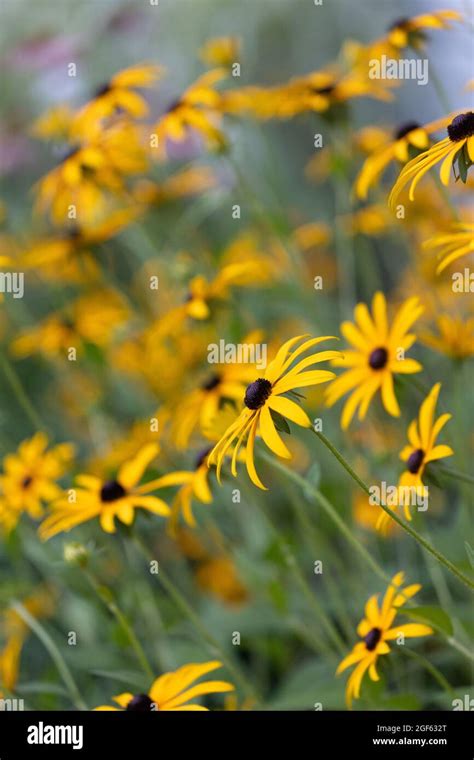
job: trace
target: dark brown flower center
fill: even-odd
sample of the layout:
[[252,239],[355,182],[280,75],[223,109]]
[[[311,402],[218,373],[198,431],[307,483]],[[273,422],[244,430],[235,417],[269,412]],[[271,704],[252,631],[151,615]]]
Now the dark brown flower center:
[[219,374],[215,373],[210,376],[201,386],[202,390],[210,391],[217,387],[221,383],[221,378]]
[[395,130],[394,135],[395,140],[399,140],[401,139],[411,132],[421,127],[417,122],[412,121],[408,122],[402,124]]
[[142,693],[134,696],[129,702],[126,707],[126,711],[151,711],[152,709],[156,709],[156,707],[153,708],[154,704],[150,697],[146,694]]
[[199,452],[196,458],[195,463],[195,469],[197,470],[203,463],[209,454],[212,449],[212,446],[204,449]]
[[108,93],[111,89],[111,86],[109,82],[108,82],[99,86],[95,92],[93,97],[98,98],[103,96]]
[[388,354],[387,350],[383,347],[379,347],[372,351],[369,357],[369,365],[372,369],[377,370],[383,369],[386,366],[388,358]]
[[407,467],[408,471],[412,474],[417,474],[422,464],[424,459],[425,453],[422,449],[418,449],[413,451],[407,461]]
[[364,640],[367,650],[371,652],[375,649],[380,640],[382,633],[381,629],[377,628],[372,628],[369,632],[364,638]]
[[244,403],[250,410],[255,410],[264,405],[271,393],[271,384],[267,379],[259,378],[248,386],[245,393]]
[[118,481],[114,480],[105,483],[102,487],[100,493],[100,497],[102,502],[110,502],[115,501],[125,496],[126,492],[122,485]]
[[470,111],[459,115],[454,118],[447,128],[448,135],[451,142],[457,142],[467,138],[474,134],[474,112]]
[[411,20],[407,17],[403,17],[398,19],[391,23],[389,27],[388,26],[389,31],[396,29],[404,29],[410,26]]
[[326,85],[328,86],[320,87],[315,87],[311,88],[313,93],[323,95],[330,95],[334,92],[335,88],[335,85]]
[[33,477],[31,476],[26,476],[22,481],[21,485],[22,489],[26,490],[30,486],[33,481]]

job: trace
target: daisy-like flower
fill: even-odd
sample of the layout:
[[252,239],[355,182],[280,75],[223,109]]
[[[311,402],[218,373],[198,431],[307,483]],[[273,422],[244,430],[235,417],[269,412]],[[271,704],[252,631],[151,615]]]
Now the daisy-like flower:
[[44,432],[38,432],[30,439],[23,441],[15,454],[8,454],[3,461],[3,471],[0,477],[0,524],[8,532],[14,528],[24,511],[34,518],[40,517],[43,513],[43,505],[57,498],[63,491],[55,482],[63,476],[69,467],[74,455],[73,444],[63,443],[48,450],[48,438]]
[[79,112],[74,118],[72,125],[72,133],[82,137],[97,128],[99,121],[118,112],[125,113],[134,118],[142,118],[148,114],[148,106],[145,100],[135,89],[147,88],[153,85],[162,73],[162,68],[158,65],[144,63],[127,68],[117,73],[107,82],[98,87],[94,96]]
[[17,337],[11,344],[12,353],[16,356],[23,358],[39,352],[49,357],[67,354],[71,347],[81,352],[84,342],[104,347],[109,343],[114,333],[129,317],[128,307],[119,292],[103,289],[85,294],[72,303],[66,312],[49,314],[46,319]]
[[240,448],[247,438],[245,459],[247,471],[252,482],[261,489],[266,490],[255,469],[254,456],[255,439],[258,433],[266,445],[273,453],[284,458],[291,458],[291,454],[278,433],[275,421],[283,417],[303,427],[310,427],[311,423],[307,415],[297,403],[283,394],[291,394],[298,399],[299,394],[294,393],[295,389],[316,385],[327,382],[336,376],[331,371],[307,369],[321,362],[335,359],[340,356],[340,352],[331,350],[311,354],[303,358],[297,358],[321,342],[334,336],[326,336],[310,339],[305,335],[292,338],[282,345],[272,362],[268,365],[263,375],[249,384],[245,392],[243,409],[234,423],[229,427],[210,453],[207,464],[217,464],[217,477],[220,483],[221,468],[228,451],[233,446],[231,469],[232,475],[237,476],[236,466]]
[[204,675],[221,667],[222,663],[218,661],[211,661],[198,664],[193,663],[180,667],[175,671],[163,674],[154,681],[147,694],[142,694],[123,693],[112,698],[120,707],[103,705],[94,709],[102,711],[114,711],[118,710],[135,711],[205,711],[209,708],[190,702],[194,698],[210,694],[223,693],[233,691],[235,687],[231,683],[224,681],[205,681],[195,685],[195,682]]
[[387,167],[394,161],[404,164],[417,153],[428,150],[429,144],[429,135],[447,125],[451,118],[447,117],[422,126],[413,121],[407,122],[397,127],[391,138],[389,137],[370,154],[364,163],[355,182],[355,192],[357,197],[363,200],[367,198],[369,188],[373,186],[379,181]]
[[159,446],[153,442],[144,446],[135,456],[121,466],[115,479],[106,481],[94,476],[84,474],[76,477],[77,488],[67,493],[50,505],[49,514],[39,527],[39,534],[42,540],[46,540],[62,532],[68,531],[78,525],[98,517],[102,529],[108,533],[115,533],[115,517],[126,525],[132,525],[135,509],[142,508],[154,514],[167,517],[170,513],[168,505],[158,497],[146,495],[148,485],[137,486],[148,466],[158,454]]
[[451,358],[460,360],[465,359],[474,355],[474,317],[464,318],[460,316],[452,315],[446,313],[439,316],[435,321],[437,333],[426,330],[420,333],[420,341],[434,350]]
[[159,158],[166,158],[166,144],[168,139],[179,143],[186,139],[190,130],[194,130],[202,136],[209,147],[221,147],[224,143],[224,138],[218,127],[221,119],[220,106],[220,95],[215,89],[215,85],[222,79],[227,76],[227,70],[223,68],[215,68],[202,75],[189,87],[182,94],[177,100],[172,103],[154,126],[153,131],[157,138],[157,145],[156,152]]
[[372,681],[378,681],[377,663],[379,656],[387,654],[391,651],[387,641],[397,639],[400,635],[407,638],[433,634],[433,629],[426,625],[417,623],[403,623],[398,626],[393,626],[398,609],[421,589],[421,585],[414,584],[401,588],[404,581],[404,572],[399,572],[393,578],[379,607],[378,595],[371,596],[365,607],[365,618],[358,624],[357,631],[362,640],[355,645],[351,653],[341,661],[336,671],[338,675],[352,665],[356,665],[348,680],[346,688],[346,701],[350,710],[354,698],[359,698],[362,680],[367,670]]
[[455,261],[474,252],[474,224],[465,222],[452,224],[450,230],[442,233],[424,242],[423,247],[427,249],[437,249],[440,262],[437,268],[437,273],[440,273]]
[[387,36],[387,41],[396,48],[402,49],[408,46],[418,49],[422,46],[426,38],[423,30],[430,29],[449,29],[451,26],[450,22],[462,20],[462,14],[454,10],[446,10],[444,9],[409,18],[402,18],[397,20],[391,24]]
[[[407,434],[409,443],[400,451],[400,459],[406,464],[406,469],[400,477],[398,488],[398,505],[403,506],[405,516],[408,521],[412,519],[410,509],[414,496],[418,498],[428,498],[428,490],[423,482],[422,477],[428,464],[443,458],[453,455],[453,450],[445,444],[436,444],[436,440],[444,426],[451,418],[451,414],[445,413],[435,420],[435,411],[439,395],[441,384],[437,382],[421,405],[418,418],[410,423]],[[384,532],[392,518],[384,511],[379,514],[377,529]]]
[[329,407],[351,390],[351,395],[345,404],[341,419],[342,429],[347,429],[356,411],[360,420],[364,419],[373,396],[380,390],[383,404],[389,414],[396,417],[400,416],[400,409],[394,392],[393,377],[396,373],[410,374],[420,371],[422,367],[416,360],[405,358],[404,354],[415,342],[416,336],[408,332],[423,311],[416,296],[406,300],[395,315],[391,325],[388,324],[386,299],[382,292],[376,292],[372,302],[372,316],[366,304],[360,303],[355,307],[354,314],[356,325],[348,321],[341,324],[341,331],[346,339],[352,346],[351,350],[344,351],[342,357],[334,361],[334,365],[346,368],[345,372],[332,382],[327,391],[326,398]]
[[393,209],[403,188],[410,182],[409,199],[413,200],[416,187],[425,174],[438,163],[442,161],[439,176],[443,185],[448,186],[451,169],[457,164],[460,178],[465,182],[468,168],[474,161],[474,112],[470,111],[456,115],[447,127],[448,137],[436,143],[431,147],[408,162],[402,170],[389,196],[389,204]]
[[208,447],[197,455],[194,469],[189,471],[174,471],[146,484],[144,491],[148,492],[169,487],[180,486],[173,500],[170,521],[170,533],[175,534],[177,521],[181,513],[185,522],[193,528],[196,524],[192,508],[192,501],[194,497],[201,503],[208,504],[212,502],[212,495],[209,485],[209,469],[207,465],[207,457],[212,447]]

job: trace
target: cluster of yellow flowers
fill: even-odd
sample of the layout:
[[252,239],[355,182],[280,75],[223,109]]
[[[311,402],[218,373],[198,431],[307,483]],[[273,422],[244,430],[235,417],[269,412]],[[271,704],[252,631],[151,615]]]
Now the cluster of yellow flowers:
[[[52,444],[47,425],[5,456],[0,481],[0,524],[6,536],[16,529],[23,514],[40,521],[39,535],[43,542],[97,518],[103,531],[115,534],[118,522],[130,529],[140,509],[167,521],[168,531],[184,556],[193,559],[198,586],[229,605],[245,604],[251,596],[227,548],[203,546],[196,533],[195,504],[211,505],[227,471],[237,478],[240,463],[257,489],[267,490],[255,463],[264,446],[275,456],[290,460],[303,444],[285,436],[291,425],[318,432],[302,404],[328,409],[345,397],[340,428],[353,444],[357,435],[376,436],[376,423],[349,433],[355,417],[363,423],[377,394],[390,418],[401,417],[399,377],[423,372],[422,363],[409,355],[417,341],[459,362],[474,355],[474,319],[468,299],[459,298],[439,275],[454,272],[451,265],[474,251],[474,227],[462,202],[455,216],[435,191],[423,194],[418,182],[439,162],[441,187],[447,187],[453,170],[465,184],[474,158],[474,112],[453,112],[425,125],[411,122],[390,130],[372,126],[353,131],[342,148],[335,142],[313,157],[306,168],[309,181],[322,183],[354,154],[363,160],[351,193],[361,206],[336,218],[346,239],[364,238],[369,244],[394,231],[398,219],[403,218],[412,244],[412,259],[389,298],[377,289],[370,303],[352,301],[353,321],[346,319],[332,335],[313,337],[306,321],[275,308],[264,331],[257,317],[271,292],[293,278],[304,305],[315,256],[328,288],[344,280],[344,261],[333,262],[331,228],[320,220],[302,220],[283,235],[269,220],[260,220],[216,251],[209,251],[193,231],[188,250],[176,250],[161,228],[155,243],[143,221],[190,197],[218,199],[224,191],[217,163],[231,164],[226,119],[290,120],[308,112],[318,113],[326,125],[345,122],[349,101],[359,97],[390,101],[400,81],[367,77],[368,60],[384,55],[399,59],[407,47],[423,48],[426,29],[445,29],[462,18],[456,11],[438,11],[396,23],[385,36],[367,45],[345,44],[337,63],[277,85],[227,86],[241,46],[236,38],[218,38],[202,48],[202,59],[209,67],[154,119],[145,94],[166,75],[161,66],[146,61],[118,72],[82,107],[57,106],[36,121],[31,132],[38,138],[64,146],[62,160],[35,184],[35,215],[43,219],[42,233],[25,240],[4,234],[0,250],[3,269],[31,273],[53,294],[58,286],[68,294],[65,304],[18,331],[8,349],[17,362],[39,354],[55,376],[53,393],[66,423],[74,422],[82,445]],[[437,441],[451,414],[436,415],[441,383],[429,383],[400,455],[397,506],[374,505],[369,522],[363,516],[368,494],[356,498],[355,521],[392,536],[396,522],[407,528],[396,508],[411,522],[412,495],[427,497],[427,465],[455,454],[451,446]],[[434,633],[431,627],[422,623],[393,624],[398,610],[421,588],[418,583],[403,588],[404,572],[395,574],[380,605],[376,596],[370,597],[357,632],[361,640],[339,666],[338,673],[355,664],[347,685],[348,705],[359,696],[364,673],[377,682],[376,660],[389,652],[389,640]],[[193,682],[222,665],[219,660],[184,666],[155,680],[147,694],[122,693],[113,699],[124,710],[203,710],[192,698],[234,689],[227,681]],[[208,363],[208,350],[226,334],[245,347],[265,343],[269,356],[265,367],[254,361]],[[15,625],[0,656],[0,684],[12,690],[24,633]],[[214,164],[197,161],[156,182],[154,177],[172,164],[173,151],[191,139],[200,139],[200,156],[211,153]],[[113,389],[118,376],[141,401],[143,411],[125,425]],[[366,202],[392,164],[401,169],[388,199]],[[100,406],[109,401],[120,422],[103,435]],[[388,426],[381,432],[386,450],[393,454],[400,441],[398,427],[392,444]],[[399,197],[409,184],[409,200],[419,200],[408,214]],[[130,264],[125,274],[112,256],[125,250]],[[185,206],[184,217],[195,209],[206,215],[206,207]],[[436,142],[433,136],[445,129],[447,136]],[[73,486],[65,477],[75,470]],[[249,303],[257,303],[255,319]]]

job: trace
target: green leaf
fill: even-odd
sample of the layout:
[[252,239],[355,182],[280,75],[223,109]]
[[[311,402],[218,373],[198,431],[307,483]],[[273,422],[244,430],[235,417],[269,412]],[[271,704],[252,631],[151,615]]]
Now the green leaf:
[[474,569],[474,550],[466,540],[465,545],[466,551],[472,568]]
[[280,432],[284,432],[291,435],[291,431],[287,421],[281,414],[272,409],[270,411],[274,423],[276,428]]
[[427,624],[439,631],[451,636],[453,632],[453,628],[451,620],[447,613],[441,608],[433,606],[422,606],[418,607],[400,609],[399,612],[418,622]]

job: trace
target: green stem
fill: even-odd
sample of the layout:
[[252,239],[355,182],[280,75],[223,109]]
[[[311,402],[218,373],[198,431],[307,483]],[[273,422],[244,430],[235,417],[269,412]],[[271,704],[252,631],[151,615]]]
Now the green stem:
[[29,399],[17,374],[15,369],[4,354],[0,352],[0,364],[7,380],[19,404],[32,424],[35,430],[40,431],[46,429],[34,407]]
[[16,602],[11,606],[15,611],[36,635],[42,642],[49,653],[57,668],[76,708],[80,710],[87,710],[87,707],[81,696],[73,677],[57,646],[45,629],[28,611],[20,602]]
[[90,584],[100,599],[122,628],[129,640],[132,647],[143,670],[151,680],[155,675],[153,671],[142,647],[125,615],[117,605],[109,588],[101,584],[89,570],[85,568],[81,568],[88,580]]
[[[200,633],[208,645],[211,649],[212,654],[217,653],[222,661],[248,696],[255,702],[260,702],[261,699],[253,686],[234,664],[230,658],[225,653],[219,643],[212,634],[201,621],[197,614],[179,590],[163,570],[160,563],[159,571],[157,574],[157,578],[167,593]],[[135,544],[148,561],[156,562],[156,559],[146,545],[135,532],[132,537]]]
[[[384,511],[406,532],[410,535],[428,552],[433,556],[455,576],[472,590],[474,590],[474,582],[466,576],[449,560],[437,550],[406,522],[384,504],[381,501],[378,505]],[[314,433],[319,438],[367,495],[371,496],[370,489],[356,473],[342,455],[326,437],[323,433],[315,430],[311,428]]]
[[474,476],[449,468],[439,464],[437,464],[437,470],[442,474],[452,479],[464,482],[470,484],[474,484]]
[[400,647],[401,652],[410,658],[416,660],[428,672],[451,697],[454,696],[453,689],[445,677],[430,661],[418,653],[410,649],[404,647]]

